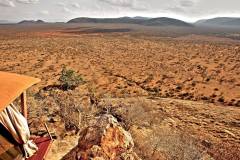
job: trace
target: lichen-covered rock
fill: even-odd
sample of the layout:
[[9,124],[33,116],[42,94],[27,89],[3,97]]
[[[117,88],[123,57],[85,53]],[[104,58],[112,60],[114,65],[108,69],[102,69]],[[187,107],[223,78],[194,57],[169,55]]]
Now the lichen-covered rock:
[[78,146],[73,149],[70,153],[63,157],[64,160],[75,160],[73,159],[80,160],[87,160],[91,159],[96,160],[136,160],[140,159],[133,151],[134,144],[130,133],[123,129],[122,127],[112,115],[101,115],[94,120],[89,127],[88,127],[81,132],[79,141]]

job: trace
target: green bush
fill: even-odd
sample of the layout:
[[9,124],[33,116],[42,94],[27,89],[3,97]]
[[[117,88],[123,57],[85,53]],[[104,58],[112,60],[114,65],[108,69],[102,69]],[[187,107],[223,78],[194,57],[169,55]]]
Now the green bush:
[[64,90],[68,90],[70,89],[72,90],[79,86],[79,85],[84,83],[84,81],[81,75],[78,75],[75,71],[71,69],[67,69],[66,66],[64,66],[61,72],[61,76],[60,76],[59,80],[61,84],[61,88]]

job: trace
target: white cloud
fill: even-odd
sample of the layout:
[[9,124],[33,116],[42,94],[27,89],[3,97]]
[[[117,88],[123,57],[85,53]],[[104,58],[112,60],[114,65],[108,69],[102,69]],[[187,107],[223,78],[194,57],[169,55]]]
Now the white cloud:
[[63,12],[72,14],[77,13],[71,9],[69,8],[71,7],[76,8],[80,8],[80,5],[77,3],[73,3],[69,4],[67,3],[59,2],[55,4],[60,7]]
[[48,15],[49,13],[50,12],[46,10],[42,10],[40,13],[44,15]]
[[57,4],[56,2],[57,6],[61,6],[61,7],[66,5],[62,2],[58,2]]
[[77,13],[67,7],[65,6],[64,5],[63,10],[64,12],[72,14]]
[[132,0],[99,0],[101,1],[112,5],[124,7],[129,7],[133,6],[134,1]]
[[170,5],[163,10],[168,11],[169,11],[173,13],[180,14],[186,14],[184,15],[191,14],[197,14],[202,10],[196,10],[196,6],[199,1],[200,0],[179,0],[181,1],[174,0],[174,3]]
[[180,5],[183,7],[190,7],[194,6],[195,3],[193,1],[189,0],[182,0],[181,2],[180,0]]
[[65,7],[62,9],[66,12],[71,13],[71,10],[69,8]]
[[72,3],[71,6],[75,8],[80,8],[80,7],[79,3]]
[[9,0],[0,0],[0,6],[3,7],[15,7],[15,5],[13,1]]
[[197,2],[198,4],[198,0],[181,0],[179,3],[181,7],[186,7],[184,8],[190,7],[194,7],[196,4]]
[[40,1],[38,0],[16,0],[17,2],[27,4],[34,4]]
[[140,1],[134,0],[100,0],[98,1],[103,2],[113,6],[124,7],[122,8],[127,8],[135,10],[147,10],[146,4],[141,3]]

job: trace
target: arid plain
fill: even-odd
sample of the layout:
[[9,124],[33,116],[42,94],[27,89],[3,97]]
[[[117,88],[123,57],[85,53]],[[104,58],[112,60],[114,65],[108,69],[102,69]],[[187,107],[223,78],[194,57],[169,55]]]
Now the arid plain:
[[[112,114],[122,118],[126,128],[132,135],[134,140],[136,153],[143,159],[239,159],[240,153],[240,42],[234,33],[238,31],[228,29],[200,28],[142,27],[144,26],[116,24],[112,25],[72,24],[46,24],[42,25],[0,25],[0,70],[28,75],[40,78],[41,83],[33,87],[29,93],[30,121],[30,126],[33,133],[39,135],[36,130],[39,120],[47,122],[50,128],[55,134],[56,140],[49,155],[48,159],[59,159],[77,143],[77,136],[71,130],[81,130],[87,122],[76,127],[74,115],[78,106],[82,109],[83,121],[96,111],[86,109],[91,105],[92,94],[94,96],[96,109],[109,107]],[[74,70],[81,75],[85,82],[74,90],[64,91],[58,88],[60,74],[63,66]],[[73,117],[68,117],[64,107],[70,108]]]

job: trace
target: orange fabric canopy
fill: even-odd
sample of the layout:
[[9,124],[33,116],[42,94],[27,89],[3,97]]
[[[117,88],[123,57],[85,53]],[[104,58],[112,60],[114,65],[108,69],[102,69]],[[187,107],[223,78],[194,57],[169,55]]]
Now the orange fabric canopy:
[[35,78],[12,73],[2,72],[0,70],[0,111],[2,111],[4,109],[18,97],[27,89],[33,85],[41,81],[40,80],[40,79]]

